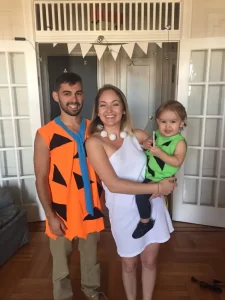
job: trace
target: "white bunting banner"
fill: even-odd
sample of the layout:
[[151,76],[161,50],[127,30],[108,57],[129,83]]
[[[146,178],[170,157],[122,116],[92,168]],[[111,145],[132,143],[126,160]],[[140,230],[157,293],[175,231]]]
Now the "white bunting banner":
[[162,48],[162,42],[156,42],[157,45],[161,48]]
[[130,59],[131,58],[132,58],[134,48],[135,44],[136,43],[128,43],[130,44],[126,44],[122,45],[122,46],[128,55]]
[[68,53],[70,54],[77,44],[78,43],[67,43]]
[[121,46],[122,45],[111,45],[110,44],[109,49],[114,59],[115,60],[116,60],[120,50]]
[[59,43],[53,43],[53,47],[54,47]]
[[146,55],[148,51],[148,42],[137,42],[138,45],[142,50]]
[[86,56],[92,46],[92,44],[86,44],[88,43],[84,44],[80,43],[81,50],[83,58]]
[[101,60],[103,54],[107,46],[105,45],[94,45],[95,50],[99,61],[100,60]]

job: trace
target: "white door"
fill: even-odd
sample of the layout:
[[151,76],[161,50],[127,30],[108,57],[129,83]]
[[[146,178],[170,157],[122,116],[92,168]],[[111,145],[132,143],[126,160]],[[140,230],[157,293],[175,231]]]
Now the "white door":
[[0,75],[0,186],[8,188],[14,196],[16,203],[20,204],[27,210],[27,216],[29,221],[36,221],[45,219],[44,213],[36,194],[34,173],[33,164],[33,143],[36,131],[41,125],[40,108],[36,57],[35,50],[29,42],[25,41],[0,41],[0,64],[1,68]]
[[157,87],[158,83],[157,78],[157,73],[156,60],[151,58],[134,58],[134,65],[130,63],[130,61],[126,59],[121,58],[119,76],[120,74],[120,87],[126,96],[128,101],[129,110],[131,114],[132,121],[135,128],[145,129],[152,136],[152,132],[155,128],[155,123],[153,119],[156,109],[161,102],[161,96]]
[[185,133],[188,144],[188,151],[185,163],[178,175],[178,187],[174,193],[173,202],[173,220],[214,226],[225,227],[225,104],[225,38],[212,38],[210,39],[191,39],[181,41],[180,48],[180,52],[178,94],[178,101],[184,104],[187,109],[188,117],[188,125]]

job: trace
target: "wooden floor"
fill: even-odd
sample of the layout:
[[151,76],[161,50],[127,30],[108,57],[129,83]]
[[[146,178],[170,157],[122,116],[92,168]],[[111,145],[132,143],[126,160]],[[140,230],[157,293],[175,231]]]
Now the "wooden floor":
[[[209,281],[215,279],[225,281],[225,230],[200,226],[175,223],[175,230],[169,242],[162,245],[159,257],[158,272],[157,280],[154,295],[154,300],[174,300],[178,299],[183,300],[225,300],[225,291],[221,294],[217,294],[208,290],[202,289],[196,284],[190,281],[190,277],[194,276],[199,279]],[[4,265],[0,269],[0,299],[5,300],[52,300],[51,267],[51,258],[48,247],[48,240],[43,232],[44,228],[43,224],[30,224],[31,238],[30,243],[22,248]],[[109,229],[101,234],[101,239],[99,247],[99,259],[101,264],[102,274],[102,289],[106,294],[110,300],[126,300],[121,277],[121,267],[120,260],[116,253],[115,245]],[[71,266],[71,273],[74,290],[74,299],[80,300],[84,299],[80,289],[79,258],[77,249],[75,248],[72,259]],[[141,300],[141,285],[139,279],[138,284],[138,296],[137,300]],[[140,275],[140,266],[138,272]]]

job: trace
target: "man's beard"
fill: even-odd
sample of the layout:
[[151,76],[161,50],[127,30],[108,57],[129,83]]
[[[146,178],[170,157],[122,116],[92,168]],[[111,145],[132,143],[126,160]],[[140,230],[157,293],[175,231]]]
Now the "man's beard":
[[[70,102],[65,105],[61,103],[60,99],[59,102],[60,107],[62,110],[64,112],[70,116],[75,116],[79,115],[83,107],[83,103],[74,102]],[[70,104],[77,105],[77,109],[75,111],[71,111],[69,107],[67,106],[72,105]]]

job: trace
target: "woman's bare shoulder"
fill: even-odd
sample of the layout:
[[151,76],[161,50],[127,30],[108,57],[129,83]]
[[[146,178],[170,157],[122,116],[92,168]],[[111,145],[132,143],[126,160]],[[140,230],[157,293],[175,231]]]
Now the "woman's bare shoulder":
[[95,149],[95,148],[103,145],[103,143],[101,137],[99,133],[96,133],[92,135],[87,138],[85,142],[85,146],[88,148],[92,147],[90,148],[94,149]]

